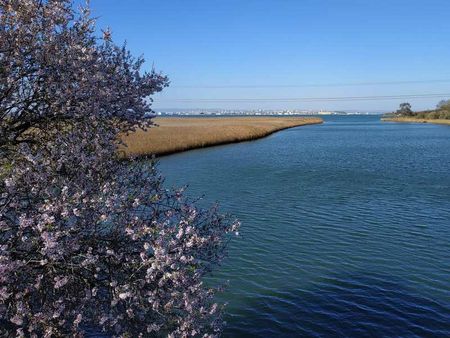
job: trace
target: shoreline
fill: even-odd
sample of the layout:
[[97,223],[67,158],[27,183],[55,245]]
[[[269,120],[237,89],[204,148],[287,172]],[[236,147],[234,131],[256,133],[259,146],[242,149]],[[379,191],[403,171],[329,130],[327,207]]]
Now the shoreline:
[[381,118],[381,121],[393,122],[404,123],[427,123],[445,125],[450,125],[450,120],[438,119],[429,119],[415,118],[401,117],[397,117],[395,118]]
[[212,118],[196,117],[160,117],[153,119],[157,126],[151,127],[148,131],[139,130],[121,137],[127,147],[121,147],[119,150],[124,158],[141,158],[150,157],[154,155],[158,157],[196,149],[255,140],[266,137],[278,131],[296,127],[323,123],[322,118],[308,117],[269,117],[254,116],[250,117],[216,117]]

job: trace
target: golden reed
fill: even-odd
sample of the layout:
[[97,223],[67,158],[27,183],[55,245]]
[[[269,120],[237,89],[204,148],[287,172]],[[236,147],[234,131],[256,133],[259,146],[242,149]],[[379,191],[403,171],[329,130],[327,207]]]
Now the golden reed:
[[121,138],[128,147],[121,147],[120,152],[126,157],[135,157],[146,156],[154,154],[158,156],[199,148],[223,144],[232,143],[256,139],[269,135],[277,131],[298,126],[323,123],[323,119],[311,117],[275,117],[253,116],[251,117],[164,117],[155,118],[154,122],[158,125],[146,131],[138,130],[127,135],[122,135]]

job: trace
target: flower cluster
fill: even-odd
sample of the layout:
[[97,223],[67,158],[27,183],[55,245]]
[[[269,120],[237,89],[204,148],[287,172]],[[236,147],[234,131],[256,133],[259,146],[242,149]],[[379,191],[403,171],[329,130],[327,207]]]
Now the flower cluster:
[[143,73],[139,71],[144,61],[142,58],[135,59],[126,48],[114,45],[109,38],[99,39],[94,36],[95,23],[86,7],[79,15],[73,12],[70,0],[0,0],[0,109],[2,122],[0,126],[0,151],[4,157],[8,155],[7,151],[12,146],[22,143],[32,143],[34,133],[39,133],[40,139],[52,138],[57,129],[49,128],[49,124],[60,129],[73,122],[85,119],[104,120],[123,131],[151,126],[151,101],[148,97],[168,85],[168,79],[154,71]]
[[203,285],[203,279],[224,257],[229,233],[238,231],[239,223],[219,214],[217,207],[202,211],[184,196],[183,190],[166,190],[155,163],[123,162],[117,157],[118,133],[149,126],[150,102],[147,97],[167,85],[167,78],[154,72],[141,75],[142,59],[133,59],[126,49],[116,47],[111,41],[111,32],[101,41],[94,39],[94,23],[85,9],[77,18],[68,0],[0,0],[0,237],[0,335],[29,336],[33,337],[80,336],[89,331],[100,332],[118,336],[198,336],[219,334],[221,326],[221,306],[213,302],[216,289]]

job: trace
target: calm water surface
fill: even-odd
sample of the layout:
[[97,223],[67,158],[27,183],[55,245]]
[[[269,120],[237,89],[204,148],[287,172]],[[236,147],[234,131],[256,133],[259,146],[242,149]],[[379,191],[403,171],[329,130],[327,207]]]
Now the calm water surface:
[[190,184],[189,195],[194,196],[205,195],[204,204],[220,201],[223,211],[236,215],[242,222],[241,236],[231,244],[229,257],[214,278],[230,280],[228,289],[220,298],[228,303],[224,336],[231,337],[351,336],[355,337],[378,336],[450,336],[450,127],[434,125],[382,123],[378,117],[326,117],[323,125],[293,128],[256,141],[192,151],[163,158],[159,164],[168,186]]

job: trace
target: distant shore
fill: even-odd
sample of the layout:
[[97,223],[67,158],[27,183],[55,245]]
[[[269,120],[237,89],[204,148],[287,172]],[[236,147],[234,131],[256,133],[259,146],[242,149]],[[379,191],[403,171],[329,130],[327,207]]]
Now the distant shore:
[[396,117],[392,118],[383,118],[380,120],[385,121],[393,122],[414,123],[428,123],[437,124],[450,125],[450,120],[442,119],[424,119],[420,118],[402,117]]
[[294,127],[322,123],[323,119],[311,117],[267,117],[254,116],[250,117],[188,117],[184,118],[174,117],[157,117],[154,121],[158,126],[153,127],[146,131],[138,130],[128,135],[123,135],[122,139],[127,146],[120,149],[126,157],[143,157],[152,155],[161,156],[194,149],[252,140],[264,137],[281,130]]

